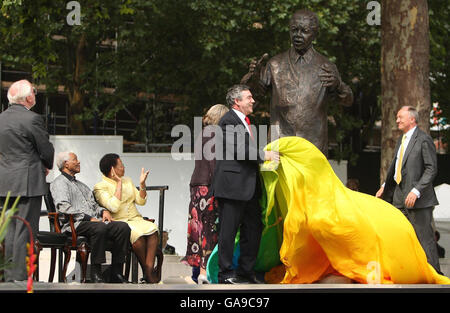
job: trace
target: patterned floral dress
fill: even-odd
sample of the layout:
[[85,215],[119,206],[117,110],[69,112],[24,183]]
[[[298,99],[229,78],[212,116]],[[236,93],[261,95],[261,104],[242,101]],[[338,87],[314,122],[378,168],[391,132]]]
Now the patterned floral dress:
[[[210,158],[201,158],[195,161],[195,167],[190,184],[190,198],[187,237],[187,248],[185,257],[182,260],[183,263],[194,267],[206,268],[207,263],[210,255],[217,243],[218,237],[217,231],[218,229],[218,220],[217,201],[215,201],[210,191],[210,187],[215,165],[215,160]],[[208,141],[213,139],[213,136],[208,137],[202,136],[202,148]]]
[[208,186],[190,186],[191,200],[189,206],[188,240],[186,255],[183,262],[191,266],[206,268],[206,266],[209,256],[217,243],[217,234],[218,220],[217,207],[213,196],[210,195],[209,188]]

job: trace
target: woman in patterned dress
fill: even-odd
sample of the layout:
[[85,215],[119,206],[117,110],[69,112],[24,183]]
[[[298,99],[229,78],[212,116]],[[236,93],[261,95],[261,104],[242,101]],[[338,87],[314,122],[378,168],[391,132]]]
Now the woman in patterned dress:
[[[214,143],[215,125],[217,125],[222,117],[229,109],[224,105],[220,104],[216,104],[209,109],[203,118],[203,127],[202,135],[197,139],[201,141],[202,151],[196,151],[195,156],[195,166],[190,183],[190,199],[189,208],[188,239],[186,255],[181,262],[201,270],[198,278],[198,283],[208,283],[206,275],[206,266],[210,255],[217,243],[217,234],[218,220],[217,205],[210,191],[215,165],[215,150]],[[196,147],[200,146],[196,144]]]

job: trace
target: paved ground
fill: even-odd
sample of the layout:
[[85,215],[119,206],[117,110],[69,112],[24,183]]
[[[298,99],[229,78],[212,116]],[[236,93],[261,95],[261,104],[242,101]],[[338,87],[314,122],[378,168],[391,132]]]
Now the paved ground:
[[[272,284],[250,285],[229,285],[219,284],[201,285],[181,283],[177,283],[158,284],[111,284],[49,283],[40,282],[34,283],[34,292],[39,293],[51,293],[55,292],[60,293],[110,292],[133,293],[241,293],[300,293],[304,292],[311,293],[355,292],[357,293],[364,292],[401,293],[405,292],[436,293],[450,293],[450,285],[433,285],[427,284],[405,285],[373,285],[351,284],[326,284],[278,285]],[[0,283],[0,293],[9,292],[17,293],[26,291],[26,282],[18,282],[16,283]]]

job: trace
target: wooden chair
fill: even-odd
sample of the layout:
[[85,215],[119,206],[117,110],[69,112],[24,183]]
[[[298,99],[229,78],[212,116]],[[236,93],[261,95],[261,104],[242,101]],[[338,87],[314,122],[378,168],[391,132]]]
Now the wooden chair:
[[[64,236],[65,240],[64,254],[65,254],[64,260],[64,264],[61,273],[61,278],[63,282],[67,282],[66,276],[68,264],[70,260],[72,250],[77,250],[77,261],[79,261],[82,269],[82,276],[81,281],[86,282],[87,261],[89,256],[90,250],[88,243],[88,238],[83,236],[77,236],[74,224],[73,214],[64,214],[57,212],[55,207],[51,193],[49,192],[44,198],[48,213],[50,219],[56,232]],[[71,231],[69,235],[61,233],[61,225],[59,219],[59,215],[65,215],[69,220]]]
[[[49,213],[49,218],[52,218],[56,232],[65,237],[65,246],[64,250],[65,254],[64,263],[62,270],[62,281],[67,283],[67,270],[71,255],[71,251],[76,251],[76,261],[81,265],[81,282],[84,283],[86,282],[88,260],[91,250],[88,237],[79,235],[77,233],[74,224],[74,219],[72,214],[64,214],[56,211],[56,210],[51,193],[50,192],[45,197],[45,202]],[[66,234],[61,233],[61,226],[59,218],[63,214],[69,221],[71,232]],[[106,250],[111,251],[113,243],[111,241],[106,244]],[[126,258],[130,260],[130,257]]]
[[[160,243],[155,255],[156,257],[156,273],[158,277],[162,277],[163,252],[162,251],[162,238],[164,215],[164,209],[165,191],[169,188],[166,184],[165,186],[147,186],[146,189],[148,191],[159,191],[159,218],[158,223],[160,238]],[[129,278],[130,270],[130,262],[131,264],[131,277],[132,275],[131,283],[138,283],[138,275],[139,265],[137,257],[134,253],[127,254],[131,259],[126,261],[125,273],[124,277]],[[154,222],[155,220],[144,217],[144,219]],[[132,251],[131,244],[130,246],[130,251]],[[136,187],[139,188],[139,186]]]
[[[59,276],[58,281],[62,282],[62,255],[65,249],[67,239],[64,235],[57,232],[56,231],[53,225],[52,219],[49,215],[50,221],[50,231],[38,231],[34,240],[34,245],[36,256],[36,269],[33,275],[33,280],[39,281],[39,262],[40,252],[45,248],[51,248],[51,257],[50,264],[49,277],[48,281],[53,282],[56,265],[56,254],[58,251],[58,262]],[[40,216],[48,216],[48,211],[41,211]],[[3,245],[0,244],[0,250],[3,254]],[[40,210],[42,208],[35,208]]]
[[[66,218],[68,218],[70,223],[71,233],[68,238],[65,234],[61,234],[66,236],[66,244],[64,248],[64,263],[62,271],[62,279],[65,283],[67,281],[66,276],[68,264],[71,256],[71,251],[75,250],[77,254],[76,259],[81,265],[81,282],[86,283],[87,264],[90,252],[89,239],[84,236],[78,236],[74,224],[73,215],[69,214],[66,214]],[[139,266],[137,258],[133,252],[130,244],[125,263],[125,272],[124,277],[128,279],[130,274],[130,267],[132,272],[132,283],[138,283],[138,270]],[[56,212],[56,210],[51,193],[49,192],[44,198],[49,213],[49,218],[53,217],[52,221],[53,221],[56,233],[61,233],[61,227],[58,216],[63,213]],[[168,190],[168,186],[150,186],[146,189],[150,191],[155,190],[160,190],[159,207],[159,233],[162,234],[164,213],[164,195],[165,190]],[[156,273],[158,277],[161,277],[163,259],[163,255],[161,247],[161,240],[162,236],[160,236],[160,244],[156,252]],[[112,242],[106,245],[109,251],[108,246],[112,246]],[[150,221],[155,222],[151,218]]]
[[[56,263],[56,257],[58,251],[58,282],[63,282],[62,269],[63,254],[67,249],[67,237],[59,232],[57,232],[55,228],[54,217],[48,214],[51,211],[42,211],[40,216],[48,216],[50,225],[50,231],[39,231],[35,240],[36,265],[36,270],[34,273],[34,280],[39,281],[39,259],[40,253],[43,248],[51,248],[51,253],[50,268],[48,282],[53,282]],[[46,204],[47,208],[50,207]]]

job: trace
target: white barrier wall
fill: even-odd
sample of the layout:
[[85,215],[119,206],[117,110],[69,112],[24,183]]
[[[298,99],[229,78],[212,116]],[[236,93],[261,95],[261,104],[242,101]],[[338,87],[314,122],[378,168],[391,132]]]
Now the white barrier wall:
[[[185,154],[184,157],[191,160],[174,160],[170,153],[123,153],[123,140],[121,136],[51,136],[50,140],[54,145],[56,154],[62,151],[73,151],[81,162],[81,171],[76,177],[91,188],[102,179],[98,164],[101,157],[107,153],[116,153],[120,155],[125,167],[125,176],[131,177],[134,183],[138,186],[140,173],[142,167],[150,170],[146,185],[151,186],[169,185],[169,189],[165,193],[165,210],[163,228],[169,230],[169,244],[175,247],[177,254],[184,255],[186,251],[187,237],[188,204],[190,196],[189,183],[194,167],[193,154]],[[138,207],[142,215],[154,219],[158,225],[159,191],[149,191],[147,204],[143,207]],[[340,164],[331,160],[331,164],[339,178],[346,184],[347,178],[347,162],[343,160]],[[55,167],[46,178],[50,183],[60,172]],[[47,218],[41,218],[40,230],[49,230]]]

